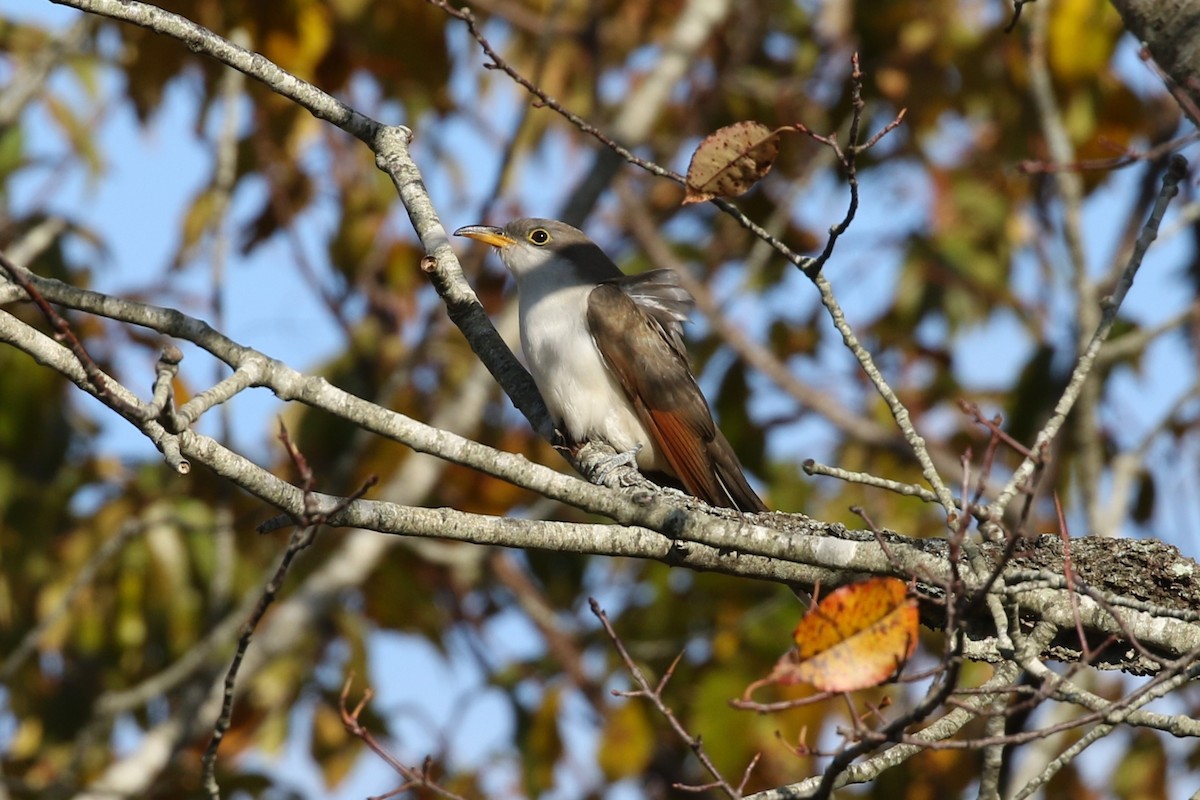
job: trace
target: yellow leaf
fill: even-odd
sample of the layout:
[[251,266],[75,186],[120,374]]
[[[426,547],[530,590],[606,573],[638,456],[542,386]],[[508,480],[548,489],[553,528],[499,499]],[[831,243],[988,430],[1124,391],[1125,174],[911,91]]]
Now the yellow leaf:
[[353,746],[354,742],[344,725],[339,711],[332,706],[324,703],[317,703],[314,709],[312,729],[312,752],[321,766],[322,774],[327,789],[336,786],[350,771],[357,759],[358,748]]
[[797,647],[781,659],[766,682],[791,683],[806,682],[823,691],[846,692],[877,685],[899,670],[911,655],[916,645],[919,622],[916,601],[908,596],[905,582],[892,578],[874,578],[840,588],[821,599],[799,623],[793,635]]
[[266,37],[263,46],[263,53],[297,76],[312,81],[317,66],[326,55],[333,39],[331,13],[324,3],[310,0],[295,10],[294,27],[287,31],[272,29]]
[[1111,779],[1112,794],[1121,800],[1165,800],[1169,795],[1166,779],[1168,764],[1162,741],[1154,732],[1140,731],[1133,737],[1124,755],[1114,769]]
[[218,192],[208,187],[196,195],[185,213],[180,227],[181,233],[180,262],[187,261],[193,256],[202,236],[215,225],[220,205]]
[[19,724],[15,733],[7,743],[6,752],[7,758],[13,761],[21,761],[35,756],[41,749],[44,743],[44,729],[42,721],[35,717],[25,717]]
[[78,155],[87,165],[93,176],[101,172],[103,165],[100,153],[96,146],[97,140],[94,127],[90,121],[82,118],[76,114],[72,107],[50,94],[45,94],[42,99],[50,115],[55,121]]
[[598,762],[608,780],[615,781],[642,774],[650,762],[654,748],[654,732],[646,714],[646,704],[638,702],[627,702],[621,706],[608,710],[598,754]]
[[1053,4],[1048,36],[1048,56],[1052,70],[1059,79],[1070,82],[1093,80],[1104,71],[1112,56],[1117,37],[1121,30],[1119,18],[1112,6],[1105,0],[1061,0]]
[[539,796],[554,786],[554,766],[562,755],[563,746],[558,726],[558,713],[560,702],[560,691],[556,688],[546,690],[542,703],[533,715],[526,740],[527,744],[523,757],[525,767],[527,790],[531,796]]

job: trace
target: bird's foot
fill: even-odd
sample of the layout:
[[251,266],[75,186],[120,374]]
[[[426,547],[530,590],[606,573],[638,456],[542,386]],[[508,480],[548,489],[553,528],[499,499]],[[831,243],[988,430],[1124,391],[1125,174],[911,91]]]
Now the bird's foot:
[[608,479],[616,468],[623,466],[637,467],[636,459],[643,446],[641,442],[632,449],[609,456],[599,461],[592,471],[591,478],[593,482],[603,485],[608,485]]

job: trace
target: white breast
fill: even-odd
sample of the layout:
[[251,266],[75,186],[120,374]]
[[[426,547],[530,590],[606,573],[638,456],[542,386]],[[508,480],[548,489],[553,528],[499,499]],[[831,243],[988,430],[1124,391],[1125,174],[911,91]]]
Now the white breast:
[[575,441],[600,438],[622,453],[641,445],[637,460],[639,468],[667,470],[644,426],[634,413],[623,391],[604,363],[586,326],[587,297],[594,285],[552,282],[558,285],[538,286],[549,281],[519,281],[519,312],[522,347],[530,370],[551,414],[565,434]]

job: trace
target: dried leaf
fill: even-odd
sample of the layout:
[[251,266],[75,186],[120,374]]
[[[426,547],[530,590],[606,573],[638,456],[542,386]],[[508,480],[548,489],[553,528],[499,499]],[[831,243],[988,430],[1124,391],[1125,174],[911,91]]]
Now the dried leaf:
[[877,685],[899,670],[914,651],[918,630],[918,610],[915,600],[907,596],[907,584],[895,578],[875,578],[842,587],[823,598],[799,623],[793,635],[796,647],[779,661],[767,682],[789,683],[807,682],[822,691],[845,692]]
[[200,191],[193,199],[185,213],[180,227],[181,241],[173,263],[173,268],[179,268],[185,265],[198,254],[200,244],[206,233],[211,231],[216,223],[221,210],[221,195],[211,186]]
[[92,176],[100,174],[104,166],[102,157],[98,147],[98,139],[93,121],[79,115],[72,106],[53,95],[48,94],[43,97],[43,101],[52,119],[59,125],[60,129],[82,162],[86,164]]
[[686,192],[683,204],[702,202],[718,197],[734,197],[744,193],[769,172],[779,151],[779,130],[772,130],[758,122],[742,121],[719,129],[704,139],[693,154],[686,176]]

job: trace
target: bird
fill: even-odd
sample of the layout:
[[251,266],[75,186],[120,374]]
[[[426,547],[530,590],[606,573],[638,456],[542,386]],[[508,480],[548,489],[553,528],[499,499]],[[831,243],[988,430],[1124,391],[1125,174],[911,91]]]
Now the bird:
[[681,329],[695,303],[672,269],[659,269],[628,276],[582,231],[559,220],[521,217],[501,227],[474,225],[459,228],[455,234],[491,245],[516,281],[521,345],[529,369],[558,431],[574,444],[600,439],[634,462],[642,473],[661,473],[677,481],[690,494],[713,506],[754,513],[769,510],[748,482],[734,450],[718,428],[690,367]]

